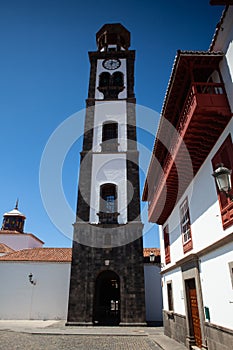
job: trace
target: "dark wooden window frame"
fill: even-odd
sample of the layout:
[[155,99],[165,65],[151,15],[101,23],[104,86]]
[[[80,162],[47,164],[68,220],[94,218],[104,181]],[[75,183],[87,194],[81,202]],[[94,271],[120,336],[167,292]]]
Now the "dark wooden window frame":
[[163,229],[164,242],[165,258],[165,264],[167,264],[171,262],[170,251],[170,241],[168,225],[166,225]]
[[192,238],[191,225],[190,215],[189,211],[189,207],[188,198],[186,197],[180,206],[180,222],[182,238],[183,246],[183,252],[185,253],[191,250],[192,250],[193,246]]

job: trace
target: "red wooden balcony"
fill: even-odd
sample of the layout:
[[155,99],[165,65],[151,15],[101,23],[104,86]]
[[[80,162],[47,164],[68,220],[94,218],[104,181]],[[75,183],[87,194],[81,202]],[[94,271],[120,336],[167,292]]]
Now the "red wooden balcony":
[[224,84],[220,83],[192,83],[192,84],[186,98],[183,109],[181,113],[180,123],[182,123],[183,119],[187,119],[195,114],[205,113],[210,114],[210,113],[222,115],[229,115],[229,107],[227,97],[225,91]]
[[[150,190],[150,184],[148,184],[148,189],[149,207],[148,211],[149,221],[163,224],[173,209],[175,205],[201,166],[223,130],[231,118],[231,113],[223,83],[217,83],[193,82],[188,90],[184,104],[175,123],[177,132],[169,131],[161,122],[158,140],[166,139],[169,145],[169,150],[162,161],[162,171],[156,180],[153,186],[153,191]],[[161,151],[158,145],[155,156]],[[189,159],[191,163],[191,168],[187,166]]]

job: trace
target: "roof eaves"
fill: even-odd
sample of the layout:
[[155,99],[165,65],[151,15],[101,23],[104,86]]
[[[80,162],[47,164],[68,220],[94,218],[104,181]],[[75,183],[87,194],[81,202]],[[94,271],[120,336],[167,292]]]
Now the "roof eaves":
[[[171,73],[169,80],[163,103],[158,127],[153,147],[152,154],[155,154],[156,152],[157,141],[159,138],[163,123],[163,117],[165,113],[166,107],[169,100],[173,85],[175,81],[176,72],[179,65],[180,59],[183,57],[187,57],[194,56],[192,57],[203,56],[219,56],[223,57],[224,53],[220,51],[201,51],[177,50],[177,53],[174,60]],[[152,156],[150,162],[147,172],[145,183],[145,185],[143,189],[143,201],[146,201],[148,199],[147,190],[148,190],[147,183],[148,177],[151,171],[152,166],[153,162],[153,157],[154,156]]]
[[214,35],[211,42],[209,49],[209,51],[212,51],[213,49],[218,36],[222,25],[228,9],[229,7],[229,5],[227,5],[224,9],[222,13],[222,15],[219,22],[217,23]]

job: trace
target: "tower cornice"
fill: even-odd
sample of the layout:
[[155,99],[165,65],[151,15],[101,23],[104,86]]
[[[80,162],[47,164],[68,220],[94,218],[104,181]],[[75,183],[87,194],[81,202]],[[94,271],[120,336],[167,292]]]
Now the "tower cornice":
[[126,58],[135,60],[136,52],[135,50],[126,50],[122,51],[104,52],[96,51],[92,51],[88,52],[90,62],[99,59],[108,59],[116,57],[119,58]]

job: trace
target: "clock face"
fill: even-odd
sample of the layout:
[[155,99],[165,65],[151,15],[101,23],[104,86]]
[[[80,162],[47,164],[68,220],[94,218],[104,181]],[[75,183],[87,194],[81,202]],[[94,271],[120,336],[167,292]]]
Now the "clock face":
[[114,70],[120,67],[121,63],[120,60],[116,59],[106,59],[108,60],[104,60],[103,63],[103,67],[109,70]]

